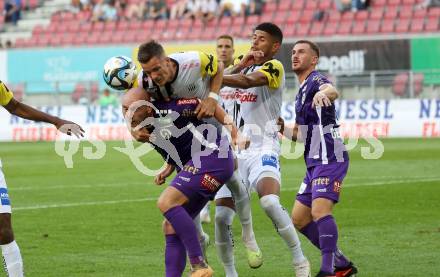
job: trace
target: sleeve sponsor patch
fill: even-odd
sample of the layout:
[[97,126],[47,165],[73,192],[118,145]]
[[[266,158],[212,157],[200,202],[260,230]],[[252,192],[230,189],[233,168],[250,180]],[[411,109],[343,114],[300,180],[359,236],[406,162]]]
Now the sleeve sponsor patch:
[[7,188],[0,188],[0,202],[2,206],[10,205],[10,202]]
[[271,166],[277,168],[278,168],[278,162],[276,157],[274,156],[267,155],[263,155],[262,158],[262,165],[265,166]]
[[202,52],[199,52],[201,63],[200,67],[201,73],[201,74],[204,78],[206,75],[213,76],[217,73],[218,62],[217,58],[213,55]]
[[282,80],[284,73],[284,69],[282,64],[277,60],[270,60],[263,64],[263,65],[258,71],[262,73],[267,77],[268,81],[268,86],[273,89],[277,89],[281,86]]
[[204,175],[201,181],[201,186],[210,191],[213,192],[217,191],[221,186],[222,184],[212,176],[208,174],[204,174]]

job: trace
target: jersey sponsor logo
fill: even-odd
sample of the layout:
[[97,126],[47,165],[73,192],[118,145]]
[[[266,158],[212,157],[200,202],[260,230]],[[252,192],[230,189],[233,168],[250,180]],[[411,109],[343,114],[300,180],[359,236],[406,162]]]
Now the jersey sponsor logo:
[[7,188],[0,188],[0,201],[1,205],[5,206],[6,205],[10,205],[10,202],[8,193]]
[[327,189],[325,188],[320,188],[322,189],[317,189],[316,192],[318,192],[322,193],[327,192]]
[[177,105],[183,105],[198,104],[198,100],[193,98],[194,99],[181,99],[177,100]]
[[188,69],[195,68],[200,66],[200,63],[196,62],[194,62],[190,63],[181,65],[181,69],[185,70]]
[[334,184],[333,188],[334,192],[335,192],[339,193],[341,188],[341,184],[342,186],[341,182],[337,181],[335,181]]
[[267,155],[263,155],[262,158],[262,165],[265,166],[271,166],[276,168],[278,167],[277,158],[274,156]]
[[199,171],[199,169],[193,166],[189,165],[185,165],[183,168],[183,172],[184,171],[194,174],[197,174]]
[[207,65],[205,67],[205,71],[210,73],[214,72],[213,64],[214,62],[214,57],[215,56],[211,55],[204,53],[207,57],[209,61]]
[[277,78],[278,76],[279,78],[280,72],[278,69],[274,68],[274,67],[273,63],[269,62],[267,62],[264,67],[263,70],[267,72],[271,75],[272,78],[274,78],[274,74]]
[[214,192],[218,190],[220,188],[221,184],[221,183],[212,176],[208,174],[204,174],[203,179],[202,177],[201,183],[202,187],[203,187],[212,192]]
[[191,179],[187,177],[179,176],[178,175],[179,179],[180,179],[186,182],[190,182]]
[[328,177],[317,177],[319,178],[315,178],[312,182],[312,186],[325,186],[329,185],[330,181],[330,178]]

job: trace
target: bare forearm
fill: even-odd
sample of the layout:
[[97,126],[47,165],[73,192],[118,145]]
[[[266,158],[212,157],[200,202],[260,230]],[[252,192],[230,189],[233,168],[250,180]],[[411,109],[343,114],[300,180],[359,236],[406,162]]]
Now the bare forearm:
[[224,70],[224,74],[227,75],[236,74],[240,72],[243,68],[240,64],[238,64],[236,65],[231,67]]
[[334,86],[330,85],[323,85],[320,90],[323,93],[333,102],[334,101],[339,97],[339,93]]
[[46,113],[40,111],[32,107],[22,103],[13,100],[14,102],[9,104],[5,107],[10,113],[22,118],[31,120],[35,121],[39,121],[48,123],[53,124],[55,125],[59,119],[59,118]]
[[223,79],[224,67],[222,63],[219,63],[216,75],[211,79],[210,86],[210,91],[212,92],[219,93],[219,91],[221,88]]
[[223,78],[223,85],[236,88],[241,88],[245,89],[251,87],[251,83],[248,77],[249,76],[247,76],[243,74],[234,74],[232,75],[225,75]]

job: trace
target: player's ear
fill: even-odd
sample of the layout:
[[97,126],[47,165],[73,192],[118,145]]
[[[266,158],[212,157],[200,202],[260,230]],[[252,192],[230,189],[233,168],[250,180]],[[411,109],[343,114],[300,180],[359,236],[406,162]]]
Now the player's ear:
[[317,65],[319,60],[319,57],[315,55],[316,56],[312,56],[312,63],[313,65]]
[[272,50],[273,53],[277,53],[281,46],[281,43],[277,41],[275,41],[273,45]]

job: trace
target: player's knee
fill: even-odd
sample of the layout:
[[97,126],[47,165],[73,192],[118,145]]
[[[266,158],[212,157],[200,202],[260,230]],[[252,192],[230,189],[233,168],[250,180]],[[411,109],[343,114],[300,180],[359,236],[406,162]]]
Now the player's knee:
[[331,210],[324,207],[316,206],[318,207],[313,207],[311,211],[312,217],[314,221],[320,220],[319,219],[331,214]]
[[277,195],[273,194],[268,194],[270,195],[266,195],[260,198],[260,204],[263,209],[266,213],[270,215],[272,212],[274,210],[280,207],[279,197]]
[[159,210],[163,213],[164,213],[170,209],[171,207],[171,202],[165,196],[161,195],[157,201],[157,206]]
[[294,226],[297,230],[300,230],[306,226],[310,221],[308,219],[302,218],[298,216],[293,216],[292,218],[292,222]]
[[11,224],[10,214],[0,214],[0,244],[6,244],[11,242],[15,239],[14,238],[13,232]]
[[215,220],[216,224],[221,225],[231,225],[232,223],[235,212],[231,208],[223,206],[218,206],[216,207]]

